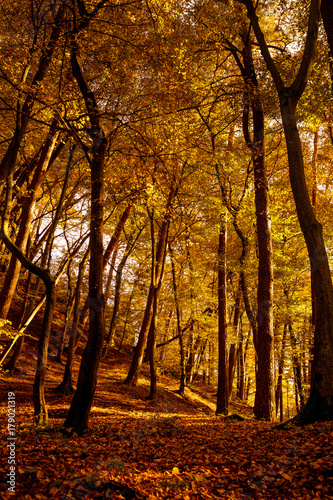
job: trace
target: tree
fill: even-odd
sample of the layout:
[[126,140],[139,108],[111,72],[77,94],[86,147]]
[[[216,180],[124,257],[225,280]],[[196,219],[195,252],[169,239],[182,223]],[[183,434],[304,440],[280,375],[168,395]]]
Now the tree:
[[228,350],[227,327],[227,291],[226,268],[226,247],[227,243],[226,214],[225,209],[220,216],[221,220],[219,234],[218,257],[218,347],[219,351],[218,374],[217,404],[216,415],[224,414],[228,415],[229,391],[228,368]]
[[[156,244],[156,255],[154,251],[152,259],[152,270],[151,281],[149,289],[145,311],[137,343],[132,361],[125,383],[133,386],[137,385],[144,354],[144,351],[147,340],[153,312],[153,306],[156,296],[156,290],[162,277],[163,262],[164,262],[166,254],[167,236],[169,228],[174,198],[176,194],[176,185],[171,185],[163,219],[158,236],[158,240]],[[154,238],[151,244],[155,245]]]
[[315,50],[320,18],[320,0],[312,0],[310,6],[308,28],[302,60],[297,73],[291,85],[285,86],[282,76],[272,57],[253,5],[252,0],[243,0],[248,16],[251,21],[263,58],[272,77],[279,97],[280,108],[286,141],[288,156],[290,181],[296,206],[298,218],[307,247],[311,268],[311,273],[317,306],[317,321],[315,327],[311,390],[310,395],[305,405],[297,416],[292,420],[298,424],[303,424],[313,422],[317,420],[329,420],[333,417],[333,289],[328,260],[321,225],[316,218],[311,202],[305,179],[302,147],[297,127],[296,109],[308,81],[315,59]]
[[82,357],[77,388],[73,397],[69,411],[64,424],[65,429],[74,429],[78,434],[82,434],[87,425],[91,406],[96,387],[98,367],[102,353],[104,337],[104,317],[103,278],[103,199],[104,171],[107,142],[103,128],[100,122],[98,106],[94,92],[89,88],[78,60],[78,47],[75,41],[75,34],[73,33],[72,41],[71,62],[73,75],[77,82],[86,106],[92,130],[91,171],[90,246],[89,281],[89,330],[87,343]]
[[[243,75],[246,87],[245,104],[243,116],[243,128],[244,138],[251,151],[254,169],[255,199],[259,264],[258,269],[257,316],[257,330],[254,336],[254,342],[257,355],[258,367],[256,374],[256,392],[254,412],[257,418],[270,420],[274,418],[274,349],[273,318],[273,261],[271,227],[269,208],[267,171],[265,159],[265,134],[264,115],[260,92],[254,66],[251,44],[251,36],[248,31],[244,31],[242,36],[244,47],[243,60],[244,64]],[[250,104],[252,109],[253,125],[253,136],[252,141],[249,129],[249,110]]]

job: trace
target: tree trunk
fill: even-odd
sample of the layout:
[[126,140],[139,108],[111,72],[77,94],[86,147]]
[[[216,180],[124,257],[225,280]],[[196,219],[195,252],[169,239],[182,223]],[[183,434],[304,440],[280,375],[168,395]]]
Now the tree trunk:
[[296,405],[299,411],[304,405],[304,396],[302,380],[302,374],[301,365],[299,357],[297,350],[297,344],[295,335],[293,331],[292,325],[289,325],[288,330],[289,328],[289,334],[291,343],[292,351],[293,366],[294,372],[295,386],[297,389],[297,396],[299,400],[299,404]]
[[[31,91],[27,96],[23,104],[18,103],[17,114],[17,120],[16,129],[0,164],[0,180],[1,186],[6,178],[10,170],[14,169],[19,149],[28,125],[35,100],[36,95],[36,91],[43,80],[45,76],[49,66],[61,32],[61,26],[66,10],[66,4],[61,4],[54,21],[54,25],[47,45],[43,48],[42,53],[37,70],[30,85]],[[24,84],[27,73],[26,71],[21,83]]]
[[306,183],[302,147],[297,127],[296,108],[298,102],[304,91],[315,60],[315,52],[320,16],[320,0],[311,0],[308,27],[302,60],[295,78],[291,86],[286,87],[278,70],[271,56],[263,33],[261,29],[251,0],[244,0],[259,45],[267,66],[273,78],[280,100],[280,108],[286,141],[288,157],[290,182],[296,206],[297,215],[306,244],[310,261],[314,292],[317,305],[317,320],[315,328],[311,388],[309,399],[299,414],[294,417],[293,422],[300,425],[320,420],[328,420],[333,419],[333,289],[328,260],[321,225],[317,220],[314,213]]
[[89,309],[89,332],[86,346],[83,353],[80,367],[77,388],[74,394],[68,414],[64,424],[64,428],[73,429],[77,434],[81,435],[87,426],[91,407],[96,388],[98,368],[102,353],[104,337],[104,308],[103,285],[103,270],[104,266],[103,255],[103,198],[104,170],[107,141],[99,121],[98,108],[94,93],[89,89],[85,80],[77,58],[78,49],[73,35],[71,57],[72,71],[84,99],[93,132],[93,141],[91,165],[91,202],[90,225],[90,255],[89,278],[89,293],[88,297]]
[[333,63],[332,59],[333,55],[333,8],[331,0],[321,0],[321,14],[329,46],[330,66],[331,84],[332,92],[333,94]]
[[57,356],[57,361],[62,364],[62,359],[65,341],[65,337],[67,332],[70,317],[72,313],[74,306],[74,295],[72,289],[71,263],[71,261],[67,268],[67,275],[68,285],[66,305],[65,316],[64,323],[60,339]]
[[[22,216],[17,236],[14,244],[25,254],[34,212],[35,203],[38,196],[40,187],[46,172],[50,164],[50,159],[58,137],[59,133],[54,131],[58,121],[54,120],[42,151],[32,180],[27,191],[31,194],[25,197],[22,208]],[[9,311],[19,277],[21,266],[19,259],[13,254],[12,254],[5,280],[0,296],[0,317],[6,319]]]
[[85,254],[79,265],[79,269],[75,293],[74,304],[74,311],[73,322],[69,337],[69,341],[67,351],[67,356],[64,374],[63,379],[59,386],[56,387],[56,392],[67,395],[74,393],[74,390],[72,378],[73,363],[74,359],[75,344],[75,340],[77,329],[78,322],[79,318],[79,311],[81,291],[82,284],[86,262],[90,251],[90,249],[88,249]]
[[[317,205],[317,167],[318,145],[318,130],[316,130],[314,134],[313,149],[313,153],[311,162],[312,174],[312,204],[314,213],[316,213]],[[311,320],[313,328],[315,327],[317,320],[317,315],[316,296],[315,296],[313,280],[311,271],[311,305],[312,311]]]
[[170,241],[168,247],[170,256],[171,264],[172,278],[174,297],[176,311],[177,327],[177,333],[179,336],[180,360],[180,365],[181,369],[180,378],[179,394],[183,397],[185,397],[186,377],[186,362],[184,344],[183,333],[181,327],[180,307],[179,303],[178,290],[175,267],[174,256],[172,247]]
[[[118,266],[116,274],[116,281],[115,290],[114,303],[112,315],[108,334],[103,351],[103,358],[107,355],[108,346],[113,342],[114,334],[115,334],[117,318],[119,310],[120,304],[120,294],[122,278],[122,273],[125,266],[128,258],[134,246],[135,242],[128,241],[127,247],[121,260]],[[136,237],[135,241],[138,239]]]
[[[152,315],[152,310],[155,294],[155,289],[152,278],[151,281],[145,311],[137,343],[132,361],[125,383],[133,386],[137,385],[143,359],[145,346],[146,346]],[[163,262],[165,258],[166,241],[169,227],[173,201],[176,193],[175,187],[172,186],[169,193],[165,214],[159,234],[159,238],[156,251],[156,268],[155,282],[158,283],[162,274]]]
[[45,400],[45,382],[48,353],[49,340],[50,336],[54,310],[55,304],[55,284],[51,277],[48,282],[44,281],[46,288],[46,304],[43,321],[42,330],[39,340],[38,349],[37,367],[34,381],[33,390],[34,417],[37,424],[40,425],[48,425],[48,413]]
[[227,415],[228,413],[229,392],[228,375],[228,361],[227,357],[228,351],[227,326],[227,292],[226,269],[226,241],[227,237],[226,220],[226,213],[220,215],[221,216],[219,236],[218,255],[218,347],[219,351],[218,360],[218,379],[217,400],[216,415]]
[[104,290],[106,305],[107,303],[110,295],[111,285],[113,278],[113,274],[115,270],[115,265],[118,253],[119,247],[118,243],[114,249],[110,263],[108,275],[107,282],[105,286],[105,292]]
[[[242,355],[242,343],[243,339],[241,319],[241,310],[240,306],[241,302],[241,296],[242,292],[241,287],[241,281],[239,278],[238,288],[236,293],[233,324],[234,332],[237,339],[238,344],[238,348],[236,343],[230,344],[229,355],[229,404],[232,396],[233,382],[235,373],[236,365],[238,369],[240,365],[240,355]],[[238,375],[237,380],[237,393],[238,395],[239,382],[240,380]]]
[[239,344],[237,360],[238,360],[238,383],[237,398],[242,401],[244,401],[245,376],[245,365],[244,361],[243,344],[243,340],[241,339]]
[[153,309],[152,318],[149,333],[149,341],[148,343],[149,347],[149,351],[150,377],[150,391],[148,399],[152,401],[156,401],[157,389],[157,377],[156,354],[156,337],[157,317],[158,295],[158,291],[156,283],[154,289],[154,294]]
[[310,260],[313,288],[317,306],[317,320],[315,328],[312,371],[311,392],[307,403],[297,417],[293,420],[298,423],[307,423],[319,420],[325,420],[333,418],[333,289],[328,260],[322,233],[322,227],[315,217],[305,180],[302,149],[297,127],[295,112],[295,106],[289,99],[285,99],[280,101],[288,152],[290,180],[296,205],[297,214],[306,243]]
[[276,389],[275,395],[276,407],[276,415],[277,417],[279,407],[280,409],[280,421],[282,421],[281,405],[282,395],[282,384],[284,368],[285,354],[286,341],[287,335],[287,324],[284,324],[283,330],[283,334],[282,338],[281,347],[279,350],[278,369],[278,373]]
[[124,327],[123,332],[118,348],[118,352],[120,352],[125,339],[126,335],[127,326],[132,302],[134,295],[136,287],[139,281],[139,275],[138,275],[133,285],[130,297],[129,298],[128,303],[126,309],[126,314]]
[[196,380],[198,376],[200,368],[204,366],[204,358],[207,345],[208,341],[207,337],[204,341],[202,341],[200,350],[196,357],[196,359],[194,371],[194,375],[193,379]]
[[273,322],[273,258],[271,232],[271,225],[269,211],[268,184],[265,160],[265,140],[264,117],[260,93],[254,67],[251,43],[251,39],[246,31],[243,36],[244,50],[244,79],[246,86],[246,94],[245,99],[250,101],[253,118],[253,140],[250,139],[249,126],[249,105],[246,101],[243,117],[243,128],[245,140],[252,154],[254,169],[255,197],[257,232],[259,255],[257,301],[258,305],[257,322],[257,330],[254,340],[258,363],[258,369],[256,373],[256,391],[254,413],[257,419],[271,420],[275,417],[274,406],[274,345]]

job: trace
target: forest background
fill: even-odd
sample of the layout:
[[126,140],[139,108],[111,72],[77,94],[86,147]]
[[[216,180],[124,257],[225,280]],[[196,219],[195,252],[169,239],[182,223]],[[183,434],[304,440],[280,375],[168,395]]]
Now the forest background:
[[[327,1],[321,7],[324,24],[320,23],[320,2],[271,1],[253,6],[251,1],[124,2],[69,0],[1,2],[0,105],[2,127],[0,139],[1,161],[0,170],[2,203],[1,250],[2,289],[0,303],[2,346],[1,364],[13,375],[22,354],[31,319],[44,306],[33,393],[35,422],[48,424],[45,384],[50,337],[59,362],[67,356],[63,380],[57,390],[67,394],[74,392],[73,361],[79,341],[86,343],[77,386],[64,426],[80,435],[87,425],[97,381],[99,363],[110,347],[136,346],[125,383],[136,386],[144,359],[150,363],[150,400],[155,400],[159,374],[170,373],[179,379],[179,394],[185,397],[187,385],[199,379],[217,387],[217,414],[227,414],[232,395],[253,405],[256,418],[273,421],[307,408],[302,418],[309,422],[332,419],[333,397],[332,285],[328,265],[331,258],[332,167],[331,10]],[[51,334],[55,311],[62,333]]]

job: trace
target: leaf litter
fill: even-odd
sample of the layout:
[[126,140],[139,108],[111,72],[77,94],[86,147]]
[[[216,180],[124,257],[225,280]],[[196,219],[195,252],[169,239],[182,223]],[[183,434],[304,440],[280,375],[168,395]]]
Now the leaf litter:
[[[0,495],[1,500],[13,497],[27,500],[108,498],[113,499],[173,499],[177,500],[216,499],[259,499],[290,500],[333,499],[333,422],[318,423],[300,428],[293,427],[283,431],[271,429],[274,424],[251,419],[251,409],[245,405],[234,403],[233,411],[242,412],[245,421],[226,420],[214,415],[212,399],[189,389],[185,400],[176,395],[177,381],[168,377],[160,376],[157,402],[147,402],[148,384],[144,371],[138,387],[131,388],[121,383],[127,371],[129,360],[116,354],[116,350],[110,349],[110,358],[102,361],[98,386],[91,414],[89,429],[81,436],[65,437],[60,430],[71,400],[69,396],[56,396],[52,390],[61,380],[59,365],[51,362],[49,370],[50,381],[46,396],[49,406],[50,428],[36,428],[33,423],[33,410],[31,400],[33,374],[25,367],[26,377],[4,375],[0,383],[2,392],[14,391],[16,395],[16,491],[14,495],[7,490],[6,477],[8,470],[7,456],[2,457],[1,469],[2,477]],[[1,407],[1,441],[5,448],[7,441],[7,408],[5,399]]]

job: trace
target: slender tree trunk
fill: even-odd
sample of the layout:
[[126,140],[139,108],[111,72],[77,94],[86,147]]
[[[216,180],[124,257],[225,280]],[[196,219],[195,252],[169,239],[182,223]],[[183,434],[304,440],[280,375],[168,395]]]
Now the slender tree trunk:
[[113,253],[112,251],[112,256],[109,269],[107,281],[105,288],[105,298],[106,304],[107,304],[109,297],[111,288],[111,284],[113,279],[113,274],[115,270],[115,265],[118,253],[119,247],[118,243],[115,247]]
[[[152,311],[155,294],[155,288],[152,279],[151,281],[145,311],[137,343],[131,365],[127,376],[124,383],[135,386],[137,385],[143,359],[145,346],[146,346],[152,315]],[[159,234],[158,242],[156,252],[156,273],[155,282],[158,283],[162,273],[163,263],[166,254],[165,250],[166,246],[166,242],[170,220],[173,201],[176,193],[175,187],[172,186],[169,193],[165,214]]]
[[245,364],[244,359],[243,344],[243,340],[241,339],[239,344],[238,355],[237,357],[238,361],[238,385],[237,398],[242,401],[244,401],[245,378]]
[[[317,204],[317,167],[318,145],[318,130],[316,130],[314,134],[313,148],[313,152],[311,164],[312,172],[312,205],[314,213],[316,214]],[[315,296],[312,272],[311,273],[311,301],[312,311],[311,320],[313,328],[315,327],[317,320],[317,315],[316,296]]]
[[228,349],[227,326],[227,291],[226,268],[226,244],[227,238],[226,219],[226,215],[224,212],[221,216],[219,236],[218,257],[218,344],[219,348],[218,367],[218,378],[217,401],[216,415],[228,414],[229,391],[228,374],[228,362],[227,357]]
[[[17,112],[17,122],[16,129],[0,164],[0,180],[1,186],[6,178],[11,169],[14,169],[19,149],[28,125],[35,100],[36,90],[43,80],[47,72],[61,32],[61,27],[66,9],[66,4],[61,4],[55,17],[53,28],[48,42],[42,53],[37,70],[30,85],[32,90],[26,97],[22,105],[19,102]],[[27,72],[23,78],[22,83],[25,83]]]
[[46,287],[46,304],[41,334],[39,339],[38,350],[37,366],[33,388],[33,393],[34,415],[35,420],[38,425],[48,425],[48,413],[45,398],[45,382],[48,353],[48,349],[55,304],[55,282],[50,278],[49,282],[45,283]]
[[149,333],[150,340],[148,344],[149,346],[149,351],[150,377],[150,391],[148,399],[152,401],[155,401],[157,393],[157,377],[156,354],[156,339],[157,317],[158,295],[158,290],[156,284],[154,288],[154,293],[153,310],[151,323]]
[[132,196],[120,218],[118,223],[111,238],[105,251],[103,259],[103,268],[105,268],[116,246],[119,241],[121,234],[130,215],[135,204],[136,198],[135,196]]
[[131,306],[135,291],[137,284],[139,280],[139,275],[138,275],[134,283],[132,288],[131,295],[130,295],[126,310],[126,314],[124,328],[122,336],[119,344],[118,351],[119,352],[120,352],[125,339],[127,327],[129,316],[131,310]]
[[193,380],[194,361],[197,347],[200,342],[200,335],[195,340],[195,329],[197,328],[196,311],[196,292],[194,284],[194,271],[191,253],[190,250],[190,233],[188,228],[186,228],[185,237],[185,241],[186,255],[189,271],[190,297],[190,317],[188,321],[189,327],[189,333],[187,341],[186,351],[185,355],[186,359],[186,379],[188,384],[191,384]]
[[71,261],[67,268],[67,278],[68,282],[67,297],[64,323],[60,339],[57,356],[57,361],[62,364],[62,359],[65,341],[65,338],[67,331],[69,323],[69,319],[72,313],[74,305],[74,298],[72,288],[71,264],[71,263]]
[[207,345],[208,340],[207,337],[204,341],[202,338],[201,346],[199,351],[196,357],[196,361],[195,363],[193,380],[196,380],[199,374],[200,368],[203,367],[204,363],[204,357]]
[[174,297],[176,311],[177,325],[177,333],[179,336],[180,358],[180,368],[181,366],[180,381],[179,394],[183,397],[185,397],[186,377],[186,361],[184,344],[183,333],[181,327],[180,307],[179,303],[178,290],[175,267],[174,256],[172,247],[170,241],[168,246],[170,257],[171,262],[172,278]]
[[276,389],[275,397],[276,401],[276,415],[277,417],[279,407],[280,409],[280,421],[282,421],[283,415],[282,417],[281,410],[282,388],[282,384],[284,368],[285,354],[286,343],[287,333],[287,324],[284,324],[283,331],[281,346],[279,350],[278,369],[278,373]]
[[330,66],[331,82],[332,94],[333,92],[333,63],[332,59],[333,55],[333,8],[331,0],[321,0],[321,14],[329,46]]
[[66,394],[66,395],[74,393],[74,390],[72,376],[74,356],[75,346],[75,338],[77,330],[77,326],[79,317],[79,311],[81,292],[82,285],[84,273],[85,268],[90,249],[88,249],[82,259],[79,265],[79,270],[78,274],[74,300],[74,311],[73,322],[69,337],[69,342],[67,350],[67,356],[64,374],[63,379],[59,386],[57,386],[56,391],[61,394]]
[[[236,294],[235,303],[234,316],[233,323],[234,333],[236,337],[240,339],[238,342],[238,348],[236,343],[230,344],[229,355],[229,376],[228,374],[229,382],[229,403],[230,403],[232,395],[234,377],[236,366],[238,367],[240,365],[239,360],[240,352],[242,348],[242,343],[241,320],[241,310],[240,306],[241,302],[241,296],[242,292],[241,287],[241,281],[239,278],[238,289]],[[237,377],[237,381],[239,382],[239,377]]]
[[228,385],[229,403],[230,403],[232,395],[235,370],[237,362],[237,352],[239,349],[239,347],[237,351],[237,345],[236,343],[232,343],[230,346],[229,352],[228,367]]
[[297,393],[299,400],[299,410],[304,406],[304,393],[303,389],[301,369],[301,365],[299,357],[297,350],[297,344],[295,335],[293,331],[292,325],[289,325],[288,330],[289,328],[289,333],[291,344],[292,349],[293,365],[294,370],[295,386],[297,389]]
[[113,342],[113,340],[116,328],[116,324],[119,310],[120,306],[120,294],[122,279],[122,274],[128,258],[131,252],[138,237],[138,235],[134,242],[129,241],[127,245],[126,249],[117,269],[116,276],[116,280],[114,302],[113,311],[109,328],[109,330],[105,345],[103,351],[103,358],[107,355],[108,346]]

